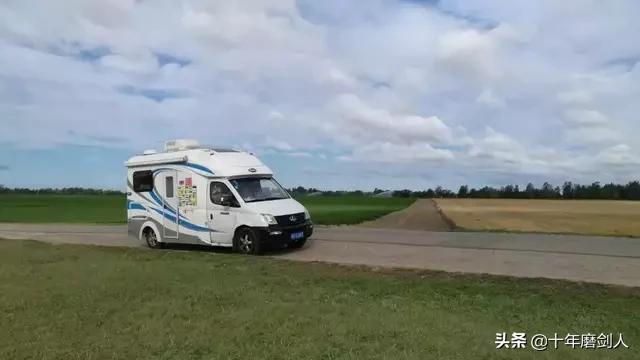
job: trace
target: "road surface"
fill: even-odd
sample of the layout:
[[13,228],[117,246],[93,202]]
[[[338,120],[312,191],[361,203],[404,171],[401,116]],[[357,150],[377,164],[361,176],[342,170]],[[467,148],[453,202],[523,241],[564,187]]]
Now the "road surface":
[[[524,277],[540,277],[632,286],[640,286],[640,239],[560,235],[442,232],[345,226],[341,227],[318,227],[312,239],[303,249],[273,254],[274,257],[300,261],[314,261],[387,267],[424,269],[471,273],[483,273]],[[117,246],[143,246],[140,242],[127,236],[126,226],[73,225],[59,224],[6,224],[0,224],[0,238],[15,239],[31,239],[57,243],[91,244]]]

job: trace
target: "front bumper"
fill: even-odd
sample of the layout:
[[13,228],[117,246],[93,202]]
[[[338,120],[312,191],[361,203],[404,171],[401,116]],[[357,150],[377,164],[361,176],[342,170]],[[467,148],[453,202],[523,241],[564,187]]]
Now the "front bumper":
[[[302,224],[291,226],[271,225],[268,227],[260,229],[261,241],[264,243],[274,245],[287,245],[292,243],[304,241],[313,235],[313,223],[309,220]],[[304,237],[294,240],[291,239],[291,234],[300,232],[304,232]]]

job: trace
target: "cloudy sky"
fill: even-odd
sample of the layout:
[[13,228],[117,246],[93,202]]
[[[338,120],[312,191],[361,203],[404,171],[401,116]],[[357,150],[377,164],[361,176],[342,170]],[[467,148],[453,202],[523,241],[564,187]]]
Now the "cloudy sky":
[[160,148],[170,138],[194,138],[203,143],[240,148],[255,152],[276,171],[282,183],[331,189],[420,188],[435,186],[525,184],[529,181],[623,182],[640,177],[640,26],[638,1],[400,1],[298,0],[232,1],[92,0],[40,1],[4,0],[0,4],[0,183],[11,186],[80,186],[123,188],[126,158],[147,148]]

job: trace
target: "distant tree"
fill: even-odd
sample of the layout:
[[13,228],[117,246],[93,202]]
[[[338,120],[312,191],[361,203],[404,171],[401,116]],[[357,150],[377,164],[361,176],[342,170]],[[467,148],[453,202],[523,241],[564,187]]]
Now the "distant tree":
[[392,195],[395,197],[399,197],[406,198],[411,197],[412,193],[412,191],[407,189],[403,190],[394,191]]
[[539,192],[539,197],[541,198],[548,199],[552,199],[560,197],[560,192],[559,188],[554,188],[550,183],[546,182],[545,182],[542,187],[542,188]]
[[457,195],[460,198],[464,198],[468,196],[469,194],[469,189],[467,185],[461,185],[459,189]]
[[628,183],[625,190],[626,190],[626,194],[625,199],[632,200],[640,200],[640,182],[638,181],[635,181]]
[[531,183],[528,183],[526,187],[525,192],[527,198],[531,199],[535,198],[536,194],[536,190],[535,186]]
[[562,187],[562,197],[565,199],[574,199],[575,197],[574,186],[572,182],[568,181],[565,181]]

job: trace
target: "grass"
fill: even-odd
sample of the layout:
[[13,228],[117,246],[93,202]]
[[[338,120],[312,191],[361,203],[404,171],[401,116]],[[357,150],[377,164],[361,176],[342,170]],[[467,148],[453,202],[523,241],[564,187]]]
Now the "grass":
[[437,203],[447,217],[454,222],[456,226],[465,230],[482,231],[501,231],[524,232],[555,233],[640,237],[640,202],[634,201],[574,200],[524,200],[502,199],[438,199]]
[[[51,223],[126,223],[126,197],[116,195],[12,195],[0,195],[0,222]],[[315,223],[320,224],[351,224],[374,219],[390,212],[399,210],[411,204],[414,200],[408,199],[359,197],[353,196],[302,197],[297,199],[308,208]]]
[[[248,257],[201,251],[161,251],[69,245],[52,245],[29,241],[0,241],[0,358],[77,359],[365,359],[552,359],[638,359],[640,339],[640,289],[573,283],[560,281],[405,271],[374,272],[368,269],[292,262],[259,257]],[[529,334],[622,332],[629,349],[609,350],[573,350],[560,344],[560,349],[540,353],[532,350],[495,350],[495,332],[525,331]]]

